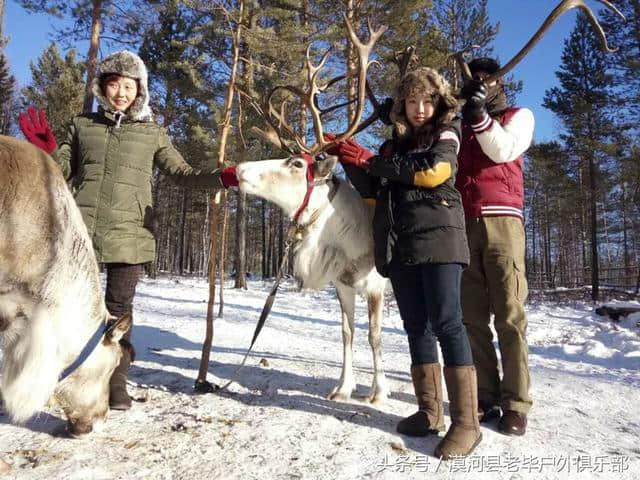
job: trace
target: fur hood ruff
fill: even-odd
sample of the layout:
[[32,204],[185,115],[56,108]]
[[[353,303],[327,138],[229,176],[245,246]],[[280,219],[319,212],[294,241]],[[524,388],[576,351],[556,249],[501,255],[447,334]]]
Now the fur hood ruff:
[[152,120],[152,112],[149,105],[148,74],[146,66],[139,56],[127,50],[123,50],[114,53],[105,58],[100,64],[96,76],[92,81],[91,85],[91,89],[99,105],[106,111],[113,112],[113,108],[104,95],[100,86],[100,81],[105,75],[112,74],[116,74],[132,78],[138,80],[138,96],[125,114],[132,120],[137,121],[148,121]]

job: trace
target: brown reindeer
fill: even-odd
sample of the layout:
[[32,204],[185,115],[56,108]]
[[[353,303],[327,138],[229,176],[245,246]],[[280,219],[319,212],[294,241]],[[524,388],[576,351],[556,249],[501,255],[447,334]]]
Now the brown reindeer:
[[0,336],[2,355],[0,387],[6,410],[15,422],[24,422],[43,407],[52,395],[66,413],[69,433],[76,435],[90,432],[95,421],[104,419],[108,409],[108,381],[122,354],[121,338],[131,322],[130,316],[114,320],[106,310],[99,280],[99,272],[91,242],[79,211],[57,164],[45,153],[31,144],[8,137],[0,136],[0,266]]

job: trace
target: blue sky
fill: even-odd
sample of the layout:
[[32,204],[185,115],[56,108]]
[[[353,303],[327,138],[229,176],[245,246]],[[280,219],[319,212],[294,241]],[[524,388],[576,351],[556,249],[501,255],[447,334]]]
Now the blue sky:
[[[524,81],[524,89],[518,100],[518,104],[532,109],[536,118],[535,138],[537,142],[556,139],[560,127],[551,112],[541,107],[545,91],[557,84],[555,73],[559,64],[564,41],[572,30],[576,15],[575,9],[561,18],[528,56],[513,71],[516,78]],[[60,22],[45,15],[28,14],[13,0],[7,0],[5,4],[5,36],[11,37],[6,51],[13,72],[22,87],[30,81],[29,63],[36,60],[49,43],[53,30],[51,22]],[[557,1],[541,0],[489,0],[491,21],[500,21],[501,29],[494,46],[501,61],[506,62],[525,44],[555,5]],[[85,55],[88,50],[87,42],[83,42],[76,47],[80,55]],[[592,1],[592,5],[595,9],[598,4]]]

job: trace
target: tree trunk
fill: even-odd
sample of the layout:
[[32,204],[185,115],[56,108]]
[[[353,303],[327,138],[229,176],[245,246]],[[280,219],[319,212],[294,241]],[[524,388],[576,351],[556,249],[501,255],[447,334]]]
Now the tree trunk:
[[[235,233],[234,268],[235,272],[234,289],[247,289],[246,269],[247,271],[246,252],[247,220],[247,196],[244,192],[240,192],[238,196],[236,214]],[[242,47],[243,54],[248,60],[247,64],[242,64],[242,75],[244,84],[250,92],[253,92],[254,82],[254,69],[251,49],[247,42],[243,42]],[[258,18],[254,10],[247,11],[247,28],[252,31],[257,24]],[[243,115],[241,111],[238,117],[238,130],[242,135],[243,129]],[[244,143],[244,137],[241,136],[243,149],[247,151],[247,147]],[[239,109],[242,102],[238,101]]]
[[606,259],[605,268],[611,268],[612,264],[611,259],[611,253],[609,231],[609,227],[607,219],[607,211],[606,206],[607,202],[606,198],[602,198],[602,220],[604,240],[604,247],[606,250]]
[[235,264],[235,279],[234,288],[239,289],[247,289],[246,274],[246,230],[247,224],[246,211],[247,197],[244,192],[240,192],[238,196],[238,201],[236,215]]
[[591,213],[591,267],[592,275],[591,279],[592,285],[592,300],[595,302],[599,300],[599,260],[598,249],[597,226],[597,211],[596,207],[597,199],[597,184],[595,158],[594,154],[590,152],[589,157],[590,193]]
[[[357,98],[357,91],[358,87],[357,83],[358,75],[358,59],[355,47],[349,39],[347,41],[345,55],[347,66],[347,100],[351,102]],[[360,2],[359,0],[346,0],[346,15],[349,21],[357,31],[357,16],[356,11]],[[357,106],[355,102],[348,104],[348,120],[347,124],[350,124],[355,115]]]
[[546,276],[547,283],[549,287],[553,287],[552,275],[551,254],[551,241],[550,237],[549,214],[549,209],[548,194],[545,192],[543,196],[544,204],[544,250],[543,254],[544,258],[544,269]]
[[624,281],[623,286],[626,288],[631,286],[631,281],[627,284],[627,278],[631,279],[633,272],[630,267],[631,262],[630,259],[628,234],[629,226],[627,211],[627,182],[622,180],[621,185],[622,189],[621,208],[623,228],[623,249],[624,275]]
[[[306,144],[307,118],[307,110],[305,105],[301,102],[300,111],[300,138],[302,139],[304,144]],[[301,5],[300,24],[303,30],[306,31],[307,21],[307,13],[308,5],[307,0],[303,0]],[[301,38],[301,42],[303,45],[307,45],[309,41],[308,35],[307,37],[306,35]],[[302,69],[304,69],[304,63],[303,61]]]
[[187,230],[186,226],[187,220],[187,216],[188,194],[186,189],[183,189],[182,194],[182,216],[180,226],[179,238],[178,255],[178,263],[177,265],[179,274],[184,275],[186,260],[187,238]]
[[586,279],[584,274],[589,262],[587,259],[586,237],[587,217],[586,210],[587,196],[584,190],[584,176],[583,167],[581,166],[579,170],[580,194],[581,206],[580,204],[581,224],[580,234],[581,238],[581,247],[582,267],[583,275],[581,275],[580,282],[584,285]]
[[229,209],[229,203],[228,192],[224,190],[223,195],[224,212],[223,214],[222,231],[220,245],[219,277],[220,288],[219,297],[219,306],[218,317],[223,319],[224,301],[224,285],[225,265],[228,223]]
[[536,225],[538,212],[537,205],[537,185],[535,185],[532,197],[531,217],[532,235],[531,234],[532,242],[532,266],[531,273],[533,277],[537,279],[537,267],[536,256],[537,252],[536,243],[536,233],[537,235]]
[[4,10],[4,0],[0,0],[0,48],[4,48],[4,40],[3,36],[4,28],[3,30]]
[[[244,0],[239,0],[239,22],[233,35],[233,62],[225,100],[224,115],[221,130],[217,163],[217,168],[223,168],[225,157],[225,150],[231,124],[231,118],[236,78],[238,67],[242,29],[241,25],[244,14]],[[206,334],[203,346],[200,368],[196,385],[200,384],[207,385],[206,379],[213,335],[213,309],[215,298],[216,261],[209,260],[209,295],[206,324]],[[210,247],[209,249],[211,258],[216,256],[217,218],[218,220],[221,195],[219,190],[212,198],[212,216],[216,221],[211,223]]]
[[261,206],[261,221],[262,255],[262,276],[263,280],[267,278],[268,252],[267,253],[268,245],[267,239],[266,216],[267,212],[266,205],[266,201],[263,199],[260,200]]
[[92,112],[93,101],[94,97],[91,91],[91,83],[97,72],[97,62],[100,40],[101,18],[101,12],[102,0],[93,0],[92,17],[92,24],[90,40],[90,45],[87,62],[87,80],[85,92],[85,96],[83,106],[83,112],[88,113]]

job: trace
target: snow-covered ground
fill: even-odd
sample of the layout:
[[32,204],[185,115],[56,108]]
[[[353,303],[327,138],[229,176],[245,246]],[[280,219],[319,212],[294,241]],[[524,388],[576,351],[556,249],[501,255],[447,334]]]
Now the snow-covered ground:
[[[383,329],[383,358],[392,396],[380,408],[358,402],[336,403],[323,398],[340,375],[342,348],[339,307],[332,288],[322,292],[296,292],[292,284],[284,283],[265,327],[238,380],[226,393],[200,395],[193,392],[205,329],[207,286],[201,279],[167,278],[141,281],[135,303],[134,343],[139,357],[131,369],[130,390],[136,401],[129,412],[111,412],[102,430],[78,440],[54,436],[64,422],[58,410],[45,411],[22,427],[12,425],[0,410],[0,478],[39,479],[266,479],[443,478],[499,479],[590,478],[640,479],[640,314],[634,314],[615,324],[592,313],[591,305],[556,306],[536,303],[528,306],[531,375],[534,405],[525,437],[506,437],[496,432],[496,422],[482,426],[483,441],[469,459],[441,463],[431,455],[439,438],[409,439],[394,433],[398,419],[415,411],[405,335],[394,303],[386,305]],[[209,380],[221,384],[232,376],[247,347],[270,285],[256,280],[247,291],[225,290],[225,318],[216,320]],[[354,356],[358,394],[366,394],[372,377],[365,302],[358,300]]]

